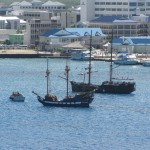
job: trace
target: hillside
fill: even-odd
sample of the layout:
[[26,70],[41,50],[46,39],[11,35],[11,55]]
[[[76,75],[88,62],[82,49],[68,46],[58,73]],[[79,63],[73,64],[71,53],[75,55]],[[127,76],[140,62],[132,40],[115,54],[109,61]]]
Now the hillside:
[[[76,6],[80,4],[80,0],[50,0],[53,1],[57,1],[65,4],[66,6],[67,7]],[[19,2],[20,1],[20,2],[24,0],[2,0],[0,2],[1,3],[5,5],[5,6],[10,4],[14,2]],[[44,2],[47,1],[49,0],[47,0],[40,0]],[[27,0],[26,1],[30,2],[33,0]]]

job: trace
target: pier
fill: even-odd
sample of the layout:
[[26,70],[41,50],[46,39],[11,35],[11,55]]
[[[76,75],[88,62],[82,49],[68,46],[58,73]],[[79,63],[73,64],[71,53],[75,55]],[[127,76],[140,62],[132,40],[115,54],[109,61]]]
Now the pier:
[[[51,53],[53,52],[41,51],[37,51],[33,49],[2,49],[4,50],[0,50],[0,58],[42,58],[46,57],[53,58],[68,58],[72,57],[67,55],[69,54],[64,53],[56,52]],[[110,54],[108,53],[106,54],[103,52],[101,53],[100,54],[95,56],[93,60],[94,61],[110,61]],[[136,54],[139,64],[138,62],[139,66],[140,65],[142,60],[146,58],[149,59],[150,59],[150,57],[147,56],[147,57],[143,54]],[[114,60],[116,55],[114,53],[113,56],[113,60]]]

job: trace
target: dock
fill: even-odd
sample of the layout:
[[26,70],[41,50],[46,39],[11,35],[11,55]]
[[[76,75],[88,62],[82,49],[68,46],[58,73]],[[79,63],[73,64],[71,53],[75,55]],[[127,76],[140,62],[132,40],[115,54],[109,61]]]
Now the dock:
[[45,57],[56,58],[65,58],[69,57],[69,56],[61,54],[62,53],[53,52],[55,53],[47,52],[40,52],[33,50],[28,49],[24,50],[17,50],[19,49],[15,50],[10,50],[11,49],[7,50],[0,50],[0,58],[41,58]]
[[[37,51],[33,49],[2,49],[4,50],[0,50],[0,58],[42,58],[46,57],[53,58],[71,58],[71,56],[68,56],[68,54],[57,52],[55,52],[51,53],[53,52],[41,51]],[[107,54],[102,53],[100,54],[95,56],[93,60],[91,61],[105,61],[110,62],[110,58],[111,56],[108,52]],[[142,60],[145,59],[145,55],[141,54],[137,54],[138,64],[140,65],[142,64]],[[113,60],[114,60],[116,55],[114,53],[112,56],[112,61]],[[148,58],[146,59],[150,59],[150,57]]]

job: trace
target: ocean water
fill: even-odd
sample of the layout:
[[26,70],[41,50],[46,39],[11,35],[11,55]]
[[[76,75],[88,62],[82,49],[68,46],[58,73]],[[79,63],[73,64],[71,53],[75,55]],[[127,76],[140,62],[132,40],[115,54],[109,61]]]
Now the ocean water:
[[[95,97],[89,108],[67,108],[45,107],[37,101],[36,96],[32,94],[33,90],[43,96],[46,94],[46,81],[45,77],[46,65],[46,61],[45,57],[40,59],[0,59],[0,137],[0,150],[88,150],[150,150],[150,72],[150,68],[139,65],[135,66],[121,66],[114,69],[114,76],[116,77],[133,78],[136,83],[136,91],[131,94],[127,95],[99,94],[95,94]],[[49,68],[51,72],[50,87],[51,92],[57,95],[61,100],[66,94],[66,81],[59,77],[64,77],[65,74],[64,69],[67,62],[71,68],[70,75],[70,80],[82,81],[85,79],[80,74],[84,72],[88,62],[77,61],[66,61],[66,59],[49,59]],[[92,83],[101,83],[109,78],[109,62],[94,61],[96,62],[92,62]],[[12,102],[9,98],[12,91],[20,91],[26,98],[24,103]],[[73,94],[70,89],[70,94]]]

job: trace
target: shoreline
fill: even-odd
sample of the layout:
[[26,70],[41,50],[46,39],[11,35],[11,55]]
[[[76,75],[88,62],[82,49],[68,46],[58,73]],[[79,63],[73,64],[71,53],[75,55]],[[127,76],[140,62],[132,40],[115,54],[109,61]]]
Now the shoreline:
[[[52,58],[71,58],[71,56],[66,56],[68,55],[58,52],[54,52],[54,53],[43,51],[38,51],[31,49],[4,49],[0,50],[0,58],[43,58],[47,57]],[[94,61],[105,61],[109,62],[110,60],[110,54],[105,55],[103,54],[99,55],[98,55],[93,59],[91,60]],[[145,55],[141,54],[137,54],[137,58],[139,63],[137,64],[141,64],[141,61],[146,58]],[[113,58],[114,60],[115,56],[113,53]],[[150,59],[150,55],[149,57],[146,59]]]
[[[71,58],[71,56],[68,56],[65,54],[57,52],[51,53],[52,52],[38,51],[38,52],[34,50],[28,49],[20,49],[22,50],[15,49],[11,50],[13,49],[2,49],[4,50],[0,50],[0,58],[43,58],[47,57],[52,58]],[[105,56],[104,55],[100,55],[96,57],[94,57],[96,58],[92,60],[94,61],[110,61],[110,57],[109,55]]]

